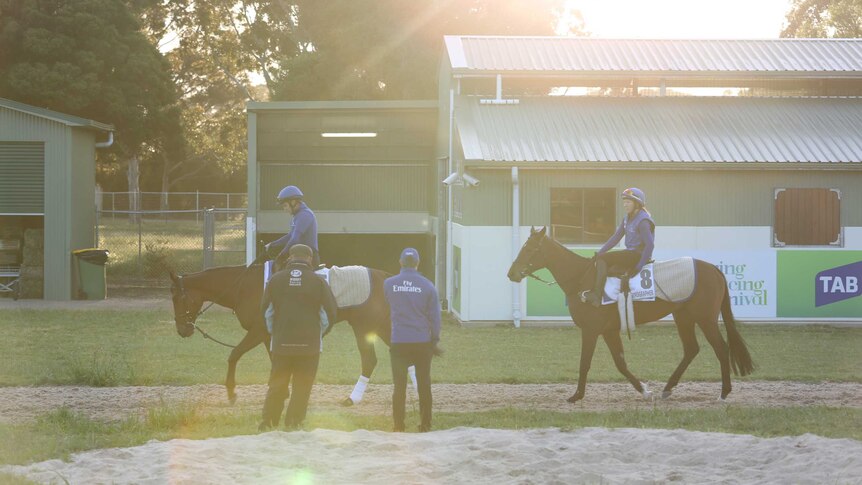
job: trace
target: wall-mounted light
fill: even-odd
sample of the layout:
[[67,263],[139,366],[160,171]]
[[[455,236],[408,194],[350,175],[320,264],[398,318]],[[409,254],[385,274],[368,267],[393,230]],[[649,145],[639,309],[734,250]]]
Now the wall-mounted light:
[[373,138],[377,136],[377,132],[325,132],[320,135],[325,138]]

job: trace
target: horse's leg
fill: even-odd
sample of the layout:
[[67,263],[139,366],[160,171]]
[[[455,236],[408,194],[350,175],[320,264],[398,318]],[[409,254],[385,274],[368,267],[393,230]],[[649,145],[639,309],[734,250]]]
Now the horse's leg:
[[264,342],[267,334],[250,330],[246,334],[243,338],[234,348],[231,352],[228,359],[228,370],[225,382],[228,398],[231,403],[235,403],[236,399],[235,386],[235,373],[238,360],[247,352],[263,342]]
[[644,398],[650,398],[651,395],[642,382],[628,370],[626,362],[624,358],[624,347],[619,332],[617,328],[612,328],[604,333],[603,336],[607,346],[612,356],[617,369],[632,384],[636,391],[644,396]]
[[683,311],[678,311],[673,314],[674,319],[683,348],[683,356],[681,361],[670,377],[662,393],[662,398],[665,399],[669,397],[685,371],[690,364],[699,352],[699,346],[695,332],[695,322],[692,317]]
[[359,402],[362,400],[366,386],[377,364],[376,352],[374,346],[375,335],[357,327],[352,325],[357,345],[361,359],[361,374],[350,396],[345,399],[341,404],[345,406],[350,406]]
[[584,398],[585,393],[585,387],[587,379],[587,375],[591,365],[591,361],[595,350],[599,333],[588,329],[582,329],[582,339],[580,363],[578,384],[576,393],[569,397],[566,401],[574,403]]
[[698,325],[711,345],[720,363],[721,374],[722,378],[722,389],[720,399],[723,401],[731,391],[730,364],[727,345],[718,327],[717,318],[712,318],[708,320],[699,320]]

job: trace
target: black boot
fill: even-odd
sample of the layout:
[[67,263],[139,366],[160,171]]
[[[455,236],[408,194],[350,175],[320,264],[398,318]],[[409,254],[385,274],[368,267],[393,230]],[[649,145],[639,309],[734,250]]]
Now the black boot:
[[607,278],[607,263],[602,259],[596,259],[596,278],[594,286],[592,290],[585,293],[584,296],[584,302],[588,303],[596,307],[601,306],[604,286]]

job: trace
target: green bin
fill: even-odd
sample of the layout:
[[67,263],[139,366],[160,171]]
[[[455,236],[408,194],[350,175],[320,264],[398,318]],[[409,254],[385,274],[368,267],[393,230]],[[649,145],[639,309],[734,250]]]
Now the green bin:
[[106,275],[105,266],[108,259],[109,251],[104,249],[91,248],[87,249],[73,250],[78,272],[79,280],[77,299],[94,300],[102,300],[106,298]]

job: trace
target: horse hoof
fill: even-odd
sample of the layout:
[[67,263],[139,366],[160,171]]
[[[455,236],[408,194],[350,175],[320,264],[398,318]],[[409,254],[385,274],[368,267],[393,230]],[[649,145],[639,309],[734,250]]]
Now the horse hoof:
[[668,399],[672,394],[672,390],[664,390],[662,393],[662,399]]
[[341,405],[344,407],[349,407],[354,405],[354,403],[352,399],[348,397],[341,402]]
[[228,396],[229,403],[232,405],[236,403],[237,397],[236,395],[230,395],[232,396]]
[[726,404],[729,402],[726,400],[726,396],[721,396],[716,400],[720,403],[722,404]]
[[569,397],[566,401],[570,403],[575,403],[583,398],[584,397],[577,394],[573,394],[573,395]]

